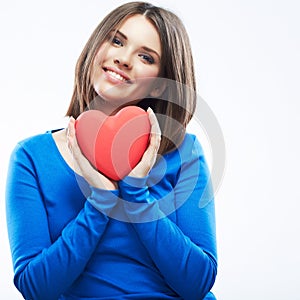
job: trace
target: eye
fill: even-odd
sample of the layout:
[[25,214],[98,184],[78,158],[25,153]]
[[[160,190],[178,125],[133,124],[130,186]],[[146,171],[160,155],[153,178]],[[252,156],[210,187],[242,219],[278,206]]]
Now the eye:
[[123,46],[123,45],[122,41],[118,38],[117,37],[113,37],[111,41],[112,41],[112,44],[119,46]]
[[145,61],[147,62],[145,63],[152,64],[155,62],[152,56],[145,54],[140,54],[139,56]]

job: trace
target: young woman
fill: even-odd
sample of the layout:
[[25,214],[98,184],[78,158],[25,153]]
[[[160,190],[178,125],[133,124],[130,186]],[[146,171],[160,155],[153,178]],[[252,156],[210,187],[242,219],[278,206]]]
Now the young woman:
[[[185,132],[185,128],[193,115],[196,103],[193,64],[189,41],[184,26],[175,14],[144,2],[131,2],[118,7],[105,17],[92,34],[77,62],[73,95],[67,114],[71,118],[67,129],[54,130],[20,141],[12,154],[8,175],[6,196],[8,229],[15,274],[14,283],[25,299],[216,299],[210,291],[214,283],[217,271],[217,263],[213,193],[210,188],[209,174],[201,146],[195,136]],[[147,110],[151,126],[151,137],[148,147],[139,163],[126,177],[117,182],[113,181],[94,169],[81,152],[76,140],[75,119],[85,110],[96,107],[106,114],[114,114],[127,105],[137,105]],[[205,193],[205,206],[199,204]]]

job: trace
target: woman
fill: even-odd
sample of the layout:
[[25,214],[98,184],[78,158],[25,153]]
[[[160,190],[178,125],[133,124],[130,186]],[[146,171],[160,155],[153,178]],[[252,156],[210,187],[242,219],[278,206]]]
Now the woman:
[[[141,2],[131,2],[118,7],[105,17],[92,34],[77,62],[73,95],[67,114],[71,118],[67,129],[55,130],[29,138],[19,143],[12,154],[7,183],[7,222],[15,274],[13,282],[26,299],[215,299],[210,290],[213,286],[217,269],[213,192],[208,193],[210,185],[208,170],[201,147],[194,135],[185,132],[185,128],[192,116],[195,108],[195,83],[191,50],[185,29],[178,17],[169,11]],[[151,126],[151,136],[149,145],[138,165],[124,178],[116,183],[94,169],[81,152],[76,140],[75,120],[83,111],[96,107],[106,114],[114,114],[127,105],[137,105],[147,110]],[[211,198],[204,207],[198,205],[204,195]]]

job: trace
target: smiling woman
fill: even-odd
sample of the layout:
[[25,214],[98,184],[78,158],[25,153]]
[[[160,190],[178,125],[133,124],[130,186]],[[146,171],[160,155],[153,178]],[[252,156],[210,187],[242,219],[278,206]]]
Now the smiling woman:
[[[202,148],[195,136],[186,132],[186,127],[193,115],[196,104],[196,91],[193,62],[188,36],[180,19],[170,11],[142,2],[130,2],[117,8],[107,15],[94,31],[83,50],[76,65],[74,90],[67,114],[70,118],[68,128],[50,131],[26,139],[18,143],[11,156],[6,188],[7,223],[14,269],[14,283],[25,299],[216,299],[210,291],[216,278],[217,266],[214,202],[209,173]],[[140,161],[128,174],[116,181],[97,171],[82,153],[77,143],[75,120],[87,110],[97,109],[113,118],[124,108],[133,105],[147,110],[146,116],[151,128],[149,141]],[[206,205],[198,204],[204,196]],[[103,139],[100,144],[108,142]]]
[[[115,109],[125,104],[130,100],[132,104],[136,104],[142,99],[149,95],[152,96],[154,92],[159,97],[154,87],[160,71],[160,63],[161,49],[159,33],[153,24],[144,15],[134,15],[127,18],[122,24],[118,30],[113,30],[106,41],[100,47],[95,57],[92,70],[91,82],[95,91],[104,100],[102,108],[110,114],[112,108]],[[122,94],[122,102],[120,102],[120,94]]]

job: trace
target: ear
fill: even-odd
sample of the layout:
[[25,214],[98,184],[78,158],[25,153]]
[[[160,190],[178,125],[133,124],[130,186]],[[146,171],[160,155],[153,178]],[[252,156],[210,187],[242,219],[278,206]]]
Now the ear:
[[157,84],[150,93],[150,96],[156,98],[157,98],[162,95],[163,91],[164,92],[166,88],[166,82],[159,82],[159,85]]

